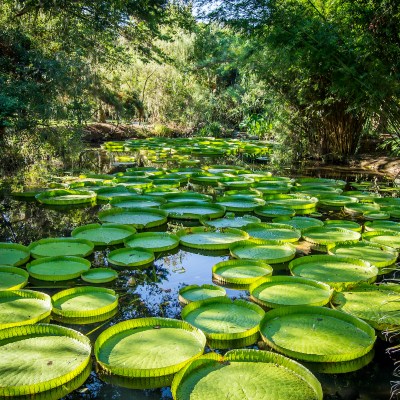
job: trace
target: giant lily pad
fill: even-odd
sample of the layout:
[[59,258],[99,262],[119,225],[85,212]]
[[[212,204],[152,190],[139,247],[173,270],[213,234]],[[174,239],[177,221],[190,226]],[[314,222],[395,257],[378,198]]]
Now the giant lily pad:
[[355,258],[350,258],[331,255],[312,255],[295,259],[289,263],[289,267],[293,275],[309,279],[313,279],[327,283],[332,287],[338,290],[342,290],[347,288],[356,286],[361,283],[371,283],[375,281],[379,270],[366,261]]
[[267,205],[258,207],[254,209],[254,213],[259,216],[267,218],[286,217],[291,217],[295,215],[295,210],[291,208],[287,207],[280,206],[268,204]]
[[241,347],[255,343],[259,335],[259,323],[265,312],[258,306],[252,303],[242,300],[237,300],[233,301],[225,297],[215,297],[204,300],[192,302],[184,307],[181,314],[182,319],[202,330],[206,335],[209,346],[222,349],[226,348]]
[[245,259],[252,259],[265,261],[266,263],[273,264],[286,262],[292,260],[295,256],[296,252],[296,248],[289,243],[279,244],[271,244],[261,240],[249,240],[231,245],[230,248],[231,255],[236,258]]
[[178,219],[198,220],[201,218],[211,219],[218,218],[222,217],[225,213],[225,207],[217,204],[203,203],[196,202],[190,201],[185,202],[174,202],[165,204],[161,206],[161,209],[168,211],[169,216],[173,218]]
[[147,249],[141,248],[124,248],[120,249],[114,250],[109,253],[107,258],[109,263],[116,266],[127,267],[135,267],[144,266],[154,261],[155,257],[153,252]]
[[0,291],[0,329],[8,328],[22,325],[33,324],[44,320],[50,315],[52,308],[50,296],[44,293],[28,290],[7,290],[3,291]]
[[279,307],[267,312],[260,324],[261,335],[264,341],[275,350],[291,357],[303,360],[317,362],[336,362],[352,360],[367,354],[373,347],[376,338],[374,329],[365,322],[345,313],[323,307],[305,306]]
[[297,211],[298,210],[314,210],[318,202],[318,199],[314,197],[297,195],[293,195],[287,194],[289,195],[280,195],[279,199],[268,200],[267,205],[274,205],[278,206],[287,207]]
[[143,208],[158,207],[166,201],[160,197],[141,195],[135,195],[137,196],[131,195],[133,196],[118,197],[114,198],[109,202],[112,206],[120,208]]
[[320,197],[319,202],[319,206],[333,209],[342,207],[350,203],[357,203],[358,201],[359,200],[355,197],[338,195],[330,194],[332,195],[324,195]]
[[362,228],[357,222],[348,220],[326,220],[324,224],[325,224],[325,226],[330,228],[335,227],[347,229],[352,230],[356,232],[361,232]]
[[272,243],[287,242],[297,242],[301,236],[301,232],[297,230],[289,225],[280,224],[274,223],[266,224],[268,223],[260,223],[258,224],[250,224],[246,226],[243,230],[249,234],[251,238],[259,239],[267,241]]
[[29,263],[26,267],[27,270],[32,277],[40,280],[51,281],[60,281],[72,279],[79,277],[85,271],[89,270],[91,263],[87,260],[83,258],[70,256],[59,256],[55,257],[48,257],[40,258]]
[[24,264],[28,261],[30,257],[30,253],[29,249],[25,246],[19,244],[13,243],[0,242],[0,264],[13,266],[15,267]]
[[[0,331],[0,379],[0,397],[5,398],[24,396],[37,396],[43,392],[65,386],[75,378],[84,373],[83,379],[79,379],[80,385],[90,373],[89,365],[91,360],[91,348],[89,339],[80,333],[62,326],[43,324],[38,324],[10,328]],[[59,392],[66,394],[77,387],[76,383],[68,390]],[[60,398],[58,391],[58,396],[47,398]]]
[[152,208],[148,209],[121,209],[116,208],[108,210],[102,211],[98,214],[99,221],[117,224],[122,224],[131,225],[136,228],[141,229],[153,227],[162,225],[167,222],[168,212],[161,210]]
[[13,290],[22,288],[26,285],[28,281],[29,275],[26,271],[22,269],[17,267],[7,266],[0,266],[0,290]]
[[89,255],[93,252],[94,247],[93,243],[85,239],[73,238],[49,238],[37,241],[30,244],[29,249],[31,253],[34,258],[42,258],[49,257],[66,256],[85,257]]
[[211,227],[219,229],[224,228],[241,228],[249,224],[254,223],[258,223],[262,221],[258,218],[253,216],[248,215],[240,216],[236,216],[232,213],[227,213],[224,218],[216,219],[212,220],[200,219],[200,222],[207,227]]
[[198,285],[192,285],[186,286],[179,290],[179,301],[184,304],[187,304],[194,301],[203,300],[209,298],[215,297],[226,296],[226,292],[224,288],[218,286],[205,284],[200,286]]
[[94,203],[97,195],[94,191],[72,190],[60,189],[51,190],[42,192],[36,195],[35,197],[39,202],[50,205],[70,205],[86,203]]
[[81,278],[83,280],[90,283],[105,283],[110,282],[114,280],[118,277],[118,273],[112,269],[110,268],[94,268],[89,270],[82,273]]
[[250,196],[233,195],[231,196],[223,196],[217,198],[217,203],[225,207],[229,211],[237,211],[241,212],[250,211],[254,210],[257,207],[264,205],[265,201],[261,199]]
[[174,399],[179,400],[201,399],[216,400],[222,399],[243,400],[244,393],[247,400],[267,399],[272,400],[290,399],[303,400],[322,400],[323,396],[321,385],[312,373],[300,364],[281,355],[270,352],[254,350],[233,350],[226,353],[224,357],[215,353],[211,353],[192,361],[179,372],[174,379],[171,388]]
[[116,244],[123,243],[124,240],[130,237],[136,233],[136,229],[132,227],[127,225],[115,224],[95,224],[90,224],[78,227],[73,230],[71,234],[74,238],[85,239],[90,241],[96,246],[114,245]]
[[364,227],[365,232],[372,231],[381,231],[392,230],[398,232],[400,232],[400,222],[397,222],[389,220],[378,220],[376,221],[369,221],[365,222]]
[[396,261],[398,257],[398,252],[393,249],[393,248],[377,244],[366,242],[361,241],[353,244],[339,245],[329,249],[329,253],[335,255],[341,256],[361,259],[367,261],[379,269],[393,265]]
[[249,288],[251,299],[258,304],[271,308],[276,308],[284,306],[303,305],[318,306],[322,306],[328,303],[333,292],[329,285],[314,280],[301,278],[292,276],[275,276],[271,277],[263,277],[254,282]]
[[162,385],[168,385],[172,380],[173,375],[191,360],[196,358],[203,353],[206,341],[204,334],[198,329],[183,321],[164,318],[141,318],[122,322],[115,325],[102,332],[96,341],[94,352],[98,363],[101,368],[109,373],[132,378],[148,379],[148,388],[160,386],[159,380],[163,378]]
[[286,217],[278,217],[273,219],[273,222],[289,225],[298,230],[303,231],[310,228],[315,227],[323,226],[324,224],[323,222],[315,218],[300,216],[295,216],[297,217],[290,218],[290,219]]
[[113,290],[99,287],[85,286],[63,290],[52,296],[53,312],[57,319],[71,318],[90,319],[90,317],[100,317],[103,315],[107,315],[118,307],[118,296]]
[[159,252],[171,250],[175,248],[179,245],[179,238],[175,235],[163,232],[142,232],[144,233],[139,233],[131,237],[125,241],[125,246],[133,248],[138,247],[148,249],[154,252]]
[[307,241],[314,244],[326,246],[329,245],[331,246],[340,244],[355,243],[359,241],[361,237],[360,233],[347,229],[335,227],[324,226],[322,227],[316,227],[310,228],[302,232],[303,238]]
[[176,202],[190,201],[195,202],[210,202],[212,201],[212,197],[208,195],[196,192],[188,191],[183,191],[181,192],[173,193],[169,193],[164,196],[164,197],[169,203]]
[[363,240],[373,243],[386,246],[391,247],[397,250],[400,250],[400,232],[392,231],[370,231],[368,232],[364,232],[362,236]]
[[381,330],[400,326],[400,285],[383,284],[379,285],[364,285],[345,292],[339,292],[335,293],[332,299],[332,304],[338,309],[342,311],[364,320],[376,329]]
[[219,262],[212,267],[213,279],[223,284],[243,285],[246,286],[265,276],[270,276],[273,271],[272,267],[265,262],[260,260],[244,259],[240,259],[236,260],[230,260]]
[[231,244],[236,242],[245,240],[249,237],[247,233],[234,228],[226,228],[215,230],[211,228],[201,227],[197,227],[193,228],[187,228],[178,232],[177,235],[180,239],[180,243],[188,247],[209,250],[221,250],[228,249]]

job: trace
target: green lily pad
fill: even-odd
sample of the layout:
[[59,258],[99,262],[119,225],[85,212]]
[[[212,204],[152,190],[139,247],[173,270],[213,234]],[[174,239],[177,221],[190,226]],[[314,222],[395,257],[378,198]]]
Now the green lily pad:
[[315,227],[323,226],[324,224],[323,222],[315,218],[299,216],[296,216],[291,218],[285,217],[278,217],[273,219],[274,224],[275,223],[279,223],[292,226],[294,228],[298,230],[303,231],[310,228]]
[[339,310],[364,320],[376,329],[381,330],[392,328],[398,328],[400,325],[400,285],[386,284],[379,285],[364,285],[345,292],[339,292],[335,293],[332,299],[332,304]]
[[331,246],[340,244],[355,243],[359,241],[361,237],[360,233],[348,229],[326,226],[318,227],[310,228],[302,232],[303,239],[311,243],[321,245],[331,245]]
[[97,195],[94,191],[73,190],[59,189],[50,190],[39,193],[35,197],[40,203],[52,205],[69,205],[87,203],[94,203],[96,199]]
[[141,248],[124,248],[120,249],[114,250],[109,253],[107,258],[109,263],[116,266],[127,267],[136,267],[143,266],[152,262],[155,258],[153,252],[147,249]]
[[398,253],[393,248],[377,244],[362,241],[353,244],[343,245],[339,245],[329,249],[329,253],[335,255],[365,260],[379,269],[393,265],[396,261],[398,257]]
[[295,210],[291,208],[274,205],[271,205],[267,204],[267,205],[255,208],[254,211],[255,214],[266,218],[273,218],[285,216],[286,217],[291,217],[295,215]]
[[63,290],[52,296],[53,312],[57,319],[70,318],[86,318],[95,317],[110,313],[118,307],[118,297],[114,290],[99,287],[85,286]]
[[[129,320],[119,323],[109,328],[100,334],[95,344],[94,354],[101,369],[109,373],[130,378],[163,378],[163,386],[170,384],[174,374],[191,360],[196,358],[203,353],[206,342],[204,334],[198,329],[183,321],[164,318],[138,318],[140,319]],[[159,386],[159,382],[155,382],[155,387]]]
[[219,204],[225,207],[229,211],[237,211],[242,212],[251,211],[260,206],[264,205],[265,201],[261,199],[251,196],[247,196],[234,195],[230,196],[222,196],[217,198],[216,204]]
[[179,301],[184,304],[188,304],[191,302],[205,299],[215,297],[226,296],[226,292],[224,288],[218,286],[205,284],[200,286],[198,285],[192,285],[186,286],[179,290]]
[[296,248],[289,243],[279,244],[270,244],[260,240],[249,240],[234,244],[230,248],[231,255],[236,258],[262,260],[270,264],[274,264],[286,262],[292,260],[295,256],[296,252]]
[[105,283],[110,282],[114,280],[118,277],[118,273],[112,269],[110,268],[94,268],[82,273],[81,278],[84,281],[91,283]]
[[131,225],[138,229],[148,228],[162,225],[167,222],[168,212],[161,210],[152,208],[148,209],[121,209],[115,208],[113,209],[107,210],[99,212],[98,217],[100,221],[110,223]]
[[94,248],[94,244],[92,242],[85,239],[75,238],[50,238],[46,239],[42,239],[38,241],[31,243],[29,247],[31,254],[34,258],[42,258],[49,257],[66,256],[85,257],[89,255],[93,252]]
[[40,258],[29,263],[26,267],[27,270],[32,277],[40,280],[51,281],[60,281],[72,279],[79,277],[81,274],[90,269],[91,263],[87,260],[83,258],[71,256],[59,256],[55,257],[48,257]]
[[265,195],[274,194],[285,194],[289,192],[292,187],[293,186],[289,183],[283,182],[262,182],[264,181],[256,183],[253,187],[253,188]]
[[321,385],[312,373],[300,364],[286,357],[269,351],[247,350],[233,350],[226,353],[224,357],[215,353],[211,353],[192,361],[177,374],[172,383],[171,389],[174,399],[184,400],[199,399],[217,400],[222,399],[243,400],[244,393],[247,400],[267,399],[272,400],[288,399],[305,400],[322,400],[323,396]]
[[116,186],[114,187],[107,187],[97,190],[96,195],[97,195],[97,199],[103,201],[109,201],[114,198],[121,197],[132,196],[133,193],[123,186]]
[[252,303],[242,300],[237,300],[233,301],[225,297],[215,297],[204,300],[192,302],[184,307],[181,314],[183,320],[202,330],[205,334],[210,347],[223,349],[251,345],[257,341],[259,334],[259,323],[265,312],[260,307]]
[[118,197],[114,198],[109,202],[112,206],[120,208],[143,208],[158,207],[166,201],[160,197],[141,195],[130,195],[132,196]]
[[8,265],[16,267],[25,264],[30,258],[30,253],[29,249],[25,246],[19,244],[13,243],[0,242],[0,264],[4,265]]
[[261,223],[257,224],[250,224],[242,229],[249,234],[251,238],[267,241],[271,243],[292,242],[297,242],[301,236],[301,232],[297,230],[289,225],[280,224],[276,223]]
[[279,199],[268,200],[267,205],[272,205],[285,207],[290,208],[294,210],[304,210],[315,209],[318,202],[318,199],[314,197],[297,195],[293,195],[287,194],[289,195],[280,195]]
[[197,173],[199,174],[194,174],[190,177],[190,181],[193,183],[198,185],[211,186],[215,187],[218,186],[218,182],[224,177],[221,175],[217,175],[205,173]]
[[304,305],[317,306],[324,306],[329,302],[333,292],[329,285],[314,280],[301,278],[292,276],[275,276],[271,277],[263,277],[254,282],[249,288],[251,299],[258,304],[271,308],[276,308],[284,306]]
[[391,247],[397,250],[400,250],[400,232],[390,231],[371,231],[367,232],[364,232],[362,236],[363,240],[366,241],[377,244],[386,246]]
[[[267,312],[260,324],[261,336],[266,343],[275,350],[291,357],[312,362],[335,362],[346,361],[358,358],[368,353],[373,347],[376,338],[374,329],[365,322],[343,312],[322,307],[308,306],[290,306],[277,308]],[[301,338],[296,341],[292,338]]]
[[247,286],[264,276],[270,276],[273,271],[272,267],[265,262],[260,260],[242,259],[238,260],[229,260],[220,262],[214,265],[212,269],[213,279],[220,283]]
[[50,316],[52,308],[50,296],[44,293],[28,290],[4,290],[0,292],[0,330],[7,328],[30,324],[34,324],[43,320]]
[[221,250],[228,249],[231,244],[236,242],[245,240],[249,237],[247,233],[235,228],[225,228],[217,230],[205,227],[196,227],[192,228],[187,228],[182,230],[177,233],[181,244],[188,247],[207,250]]
[[365,232],[372,231],[382,231],[391,230],[395,231],[400,232],[400,222],[398,222],[387,220],[378,220],[376,221],[369,221],[365,222],[364,227]]
[[212,220],[200,219],[200,222],[204,225],[208,227],[212,227],[217,229],[228,228],[241,228],[249,224],[254,223],[258,223],[262,221],[258,218],[253,216],[248,215],[240,216],[236,216],[231,213],[227,213],[224,218],[216,219]]
[[363,214],[364,219],[369,220],[385,220],[391,217],[391,213],[389,213],[382,211],[365,211]]
[[20,268],[5,265],[5,266],[0,265],[0,290],[14,290],[23,288],[28,283],[29,274],[24,270]]
[[344,206],[343,210],[345,213],[350,214],[356,216],[361,215],[365,212],[370,211],[379,211],[381,207],[377,204],[373,203],[348,203]]
[[346,220],[326,220],[324,223],[326,227],[332,228],[335,227],[352,230],[356,232],[361,232],[362,228],[361,225],[354,221]]
[[161,232],[145,232],[143,233],[139,233],[131,237],[125,241],[125,246],[132,248],[138,247],[143,248],[150,250],[154,252],[159,252],[171,250],[179,246],[179,238],[175,235],[169,233]]
[[[91,350],[90,339],[78,332],[58,325],[38,324],[10,328],[0,331],[0,357],[2,361],[0,365],[0,397],[5,398],[23,396],[34,396],[39,398],[39,395],[53,389],[60,389],[60,391],[51,392],[49,398],[59,398],[61,393],[65,394],[76,388],[76,382],[70,387],[69,383],[84,373],[83,379],[78,380],[81,384],[90,374],[88,367],[91,361]],[[70,388],[65,391],[65,387]]]
[[194,201],[199,202],[210,202],[212,201],[212,197],[208,195],[196,192],[188,191],[183,191],[181,192],[164,194],[166,195],[164,197],[169,203],[176,202]]
[[295,259],[289,263],[289,267],[293,275],[305,278],[312,279],[326,283],[337,290],[343,290],[347,288],[354,287],[362,283],[371,283],[375,281],[379,270],[374,266],[370,265],[370,263],[356,258],[350,258],[331,255],[312,255]]
[[211,219],[218,218],[222,217],[225,213],[225,207],[217,204],[202,203],[190,201],[185,202],[174,202],[165,204],[161,206],[161,209],[166,210],[171,218],[179,219],[198,220],[201,218]]
[[127,225],[117,224],[99,224],[90,224],[82,226],[76,228],[71,232],[71,236],[75,238],[84,239],[91,241],[95,246],[102,246],[119,244],[136,233],[136,229],[132,227]]
[[357,203],[358,199],[356,197],[337,195],[334,194],[330,195],[324,195],[320,197],[319,202],[319,206],[325,207],[333,209],[338,208],[340,208],[350,203]]

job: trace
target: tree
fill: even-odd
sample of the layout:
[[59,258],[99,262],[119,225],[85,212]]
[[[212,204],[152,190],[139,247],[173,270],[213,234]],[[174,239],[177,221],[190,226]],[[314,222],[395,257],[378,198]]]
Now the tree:
[[256,38],[260,49],[252,60],[259,75],[289,112],[287,123],[292,133],[291,139],[300,141],[307,139],[309,153],[338,160],[343,159],[355,152],[363,135],[373,127],[382,127],[381,121],[386,121],[385,126],[399,127],[398,103],[400,96],[399,74],[400,54],[398,27],[400,23],[400,4],[392,0],[351,0],[251,0],[247,1],[231,0],[220,3],[220,7],[212,12],[211,18],[233,26],[245,35]]
[[116,94],[110,93],[99,78],[98,71],[100,65],[106,65],[110,69],[123,60],[128,63],[126,47],[133,48],[139,56],[145,59],[153,57],[161,57],[161,53],[154,45],[155,38],[161,37],[160,25],[171,23],[173,15],[168,8],[168,0],[126,1],[76,0],[4,0],[0,5],[0,136],[4,135],[6,127],[13,127],[18,130],[27,129],[51,119],[71,119],[80,124],[91,115],[99,99],[116,104]]

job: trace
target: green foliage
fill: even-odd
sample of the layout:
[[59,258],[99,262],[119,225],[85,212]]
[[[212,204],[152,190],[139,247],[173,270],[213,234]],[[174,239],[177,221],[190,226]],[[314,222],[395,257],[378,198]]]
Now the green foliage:
[[156,135],[162,137],[170,137],[172,136],[174,132],[173,129],[172,129],[165,125],[161,124],[155,124],[153,130]]
[[252,115],[247,115],[241,123],[239,127],[246,129],[249,134],[257,136],[261,139],[265,137],[272,128],[272,123],[265,116],[258,114],[250,114]]
[[253,62],[253,68],[271,92],[273,97],[289,111],[288,128],[293,133],[294,145],[305,140],[308,144],[308,154],[340,159],[356,151],[361,138],[371,127],[385,129],[392,127],[398,132],[400,118],[397,107],[400,91],[398,76],[400,53],[399,38],[395,28],[400,23],[400,9],[397,3],[385,0],[375,1],[331,1],[287,0],[243,1],[237,0],[223,3],[211,16],[231,26],[250,38],[256,38],[258,45],[249,62]]
[[223,129],[222,125],[218,122],[212,122],[208,124],[199,129],[197,133],[198,136],[201,136],[206,137],[208,136],[213,137],[217,137],[215,138],[221,137],[222,133],[223,133]]

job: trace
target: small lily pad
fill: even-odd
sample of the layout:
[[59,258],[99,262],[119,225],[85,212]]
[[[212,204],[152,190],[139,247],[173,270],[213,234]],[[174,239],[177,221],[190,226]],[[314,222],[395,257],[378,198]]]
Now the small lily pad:
[[205,284],[200,286],[198,285],[192,285],[186,286],[179,290],[179,301],[184,304],[189,304],[190,302],[202,300],[209,298],[215,297],[226,296],[226,292],[224,288],[218,286]]
[[116,266],[127,267],[136,267],[143,266],[152,262],[155,258],[153,252],[147,249],[141,248],[124,248],[120,249],[114,250],[109,253],[107,258],[109,263]]

